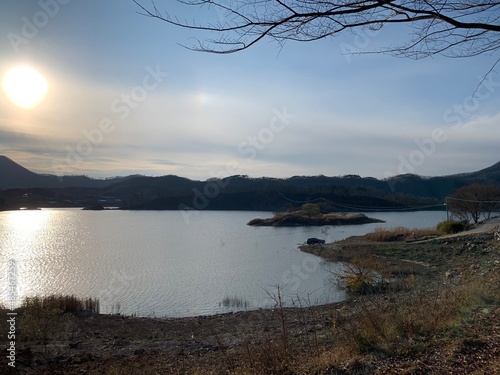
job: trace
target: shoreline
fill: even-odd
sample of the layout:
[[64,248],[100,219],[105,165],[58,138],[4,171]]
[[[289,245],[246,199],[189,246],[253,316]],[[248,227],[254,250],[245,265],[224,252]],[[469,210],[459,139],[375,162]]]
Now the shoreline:
[[[366,354],[349,350],[352,344],[344,334],[352,339],[353,324],[361,324],[359,318],[351,318],[364,311],[366,303],[373,303],[380,308],[408,299],[414,292],[410,289],[391,293],[351,297],[344,301],[324,305],[251,310],[210,315],[179,318],[149,318],[112,315],[92,315],[64,320],[59,316],[49,323],[48,344],[44,345],[42,340],[19,339],[17,343],[17,369],[5,373],[47,374],[52,373],[69,374],[82,372],[94,374],[225,373],[257,374],[269,372],[280,361],[295,373],[331,374],[335,371],[346,374],[353,374],[361,368],[367,373],[388,373],[396,368],[407,369],[401,373],[415,371],[433,371],[441,373],[452,368],[467,373],[477,371],[492,373],[500,367],[500,304],[498,300],[487,305],[478,305],[461,317],[465,324],[452,331],[419,335],[390,344],[382,353],[370,351]],[[421,242],[367,243],[355,237],[325,245],[310,245],[309,252],[331,259],[344,255],[343,261],[348,261],[359,249],[368,247],[372,254],[402,275],[415,274],[415,284],[431,290],[447,287],[458,292],[464,283],[476,280],[483,286],[489,286],[484,280],[497,280],[500,273],[500,241],[495,241],[490,226],[487,231],[466,233],[459,237],[447,236]],[[464,351],[463,346],[479,342],[474,350]],[[478,361],[478,354],[484,360]]]

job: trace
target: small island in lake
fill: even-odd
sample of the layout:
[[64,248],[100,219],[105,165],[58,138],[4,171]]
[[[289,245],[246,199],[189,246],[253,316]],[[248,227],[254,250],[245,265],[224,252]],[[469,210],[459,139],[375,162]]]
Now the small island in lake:
[[247,225],[254,226],[272,226],[279,227],[302,226],[344,225],[349,225],[373,223],[381,223],[385,221],[374,218],[371,218],[361,213],[321,213],[317,205],[311,204],[306,204],[300,209],[301,210],[283,213],[277,213],[271,218],[256,218],[247,223]]
[[88,210],[99,211],[107,209],[101,204],[99,203],[96,204],[90,205],[83,208],[81,209],[84,210]]

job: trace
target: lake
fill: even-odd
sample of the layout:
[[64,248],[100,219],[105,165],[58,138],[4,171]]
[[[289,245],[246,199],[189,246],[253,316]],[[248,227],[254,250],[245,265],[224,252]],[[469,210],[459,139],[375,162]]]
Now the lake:
[[11,259],[15,263],[17,270],[16,282],[18,303],[26,296],[56,294],[73,294],[80,297],[95,297],[99,299],[102,313],[135,314],[139,316],[174,317],[203,315],[274,306],[278,287],[286,305],[320,304],[344,300],[346,294],[336,286],[335,273],[340,272],[340,264],[327,263],[316,257],[299,251],[297,246],[309,237],[318,237],[330,242],[371,231],[378,227],[406,226],[416,228],[433,227],[446,217],[446,213],[433,211],[409,212],[373,212],[366,215],[384,220],[386,223],[344,226],[278,228],[266,227],[250,227],[245,224],[252,218],[273,216],[268,212],[214,211],[84,211],[77,209],[44,209],[35,211],[20,211],[0,212],[0,248],[1,302],[7,306],[8,297],[6,277]]

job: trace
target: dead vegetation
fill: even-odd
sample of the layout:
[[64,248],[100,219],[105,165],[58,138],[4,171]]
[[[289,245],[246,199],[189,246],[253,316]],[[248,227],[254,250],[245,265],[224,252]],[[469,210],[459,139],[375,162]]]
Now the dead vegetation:
[[378,228],[374,231],[363,236],[366,241],[381,242],[406,241],[420,240],[438,237],[442,234],[436,230],[431,228],[425,229],[398,227],[393,228]]

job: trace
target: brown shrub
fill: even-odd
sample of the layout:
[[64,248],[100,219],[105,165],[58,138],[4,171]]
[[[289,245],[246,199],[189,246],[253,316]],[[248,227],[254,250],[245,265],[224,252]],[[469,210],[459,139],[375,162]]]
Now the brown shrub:
[[383,242],[406,241],[420,239],[430,238],[437,237],[441,234],[437,230],[429,228],[426,229],[397,227],[394,228],[378,228],[374,231],[365,235],[364,239],[375,242]]

